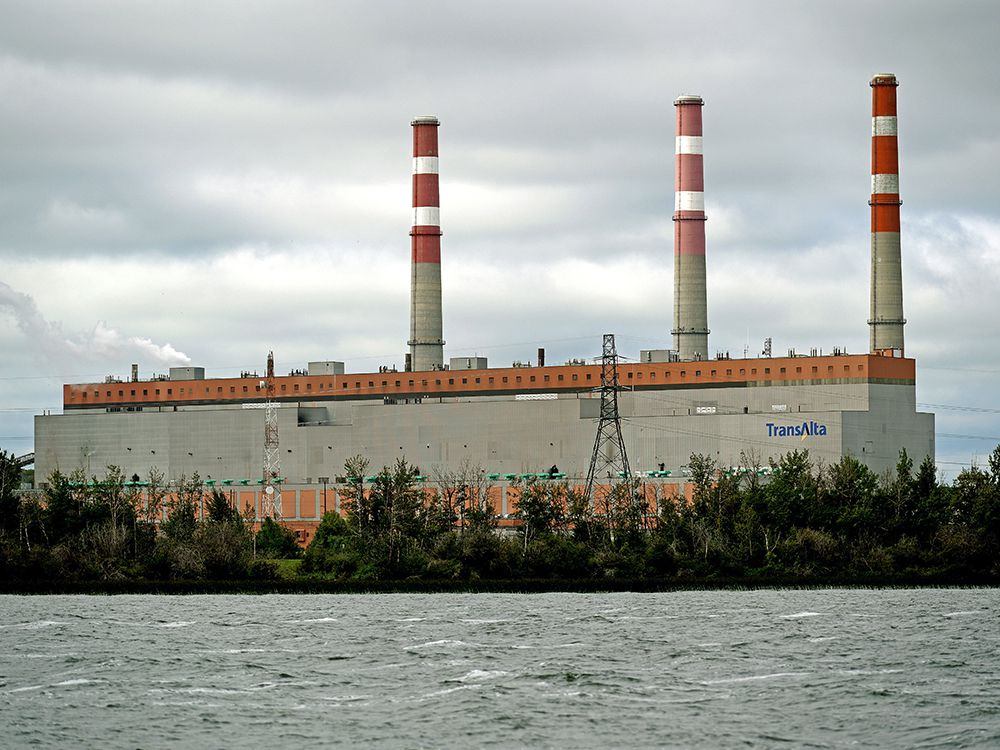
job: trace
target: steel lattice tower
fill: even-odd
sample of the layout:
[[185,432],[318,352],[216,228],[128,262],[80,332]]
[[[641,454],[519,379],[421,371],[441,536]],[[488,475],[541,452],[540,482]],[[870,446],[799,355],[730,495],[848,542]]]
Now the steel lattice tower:
[[275,485],[280,475],[279,442],[277,408],[275,391],[273,351],[268,353],[266,379],[263,383],[266,392],[264,430],[263,475],[263,490],[260,509],[260,518],[280,518],[279,505],[276,500],[278,490]]
[[600,419],[587,478],[586,497],[593,507],[595,499],[593,495],[596,482],[606,475],[609,478],[621,478],[630,484],[632,477],[622,434],[617,394],[620,389],[617,366],[618,362],[614,334],[604,334],[601,362],[601,396]]

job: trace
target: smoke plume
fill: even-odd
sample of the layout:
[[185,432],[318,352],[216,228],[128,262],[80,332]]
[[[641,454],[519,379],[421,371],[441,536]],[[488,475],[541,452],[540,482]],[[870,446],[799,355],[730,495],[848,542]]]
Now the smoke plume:
[[190,357],[167,343],[159,345],[147,337],[127,336],[108,326],[105,321],[98,321],[92,330],[86,333],[64,333],[61,323],[46,320],[30,295],[18,291],[0,280],[0,310],[9,310],[19,328],[47,359],[63,364],[67,361],[120,359],[124,357],[163,366],[172,366],[190,364]]

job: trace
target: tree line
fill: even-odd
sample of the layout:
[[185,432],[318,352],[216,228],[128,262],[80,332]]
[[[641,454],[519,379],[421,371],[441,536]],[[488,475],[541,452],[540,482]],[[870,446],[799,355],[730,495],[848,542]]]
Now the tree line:
[[829,466],[813,463],[807,451],[792,451],[762,470],[759,461],[745,455],[738,471],[723,470],[711,457],[694,454],[689,463],[693,493],[690,500],[657,494],[666,486],[621,482],[588,498],[564,481],[537,479],[521,484],[517,515],[521,521],[515,535],[499,535],[482,478],[474,469],[438,477],[438,490],[427,503],[406,461],[382,469],[366,491],[362,482],[368,464],[360,457],[348,462],[347,517],[327,513],[305,553],[300,572],[348,581],[442,578],[472,581],[483,579],[629,580],[670,579],[891,580],[979,580],[1000,578],[1000,445],[984,468],[965,468],[951,485],[941,483],[930,456],[917,467],[903,451],[893,473],[881,477],[850,455]]
[[50,476],[42,494],[19,492],[20,470],[10,455],[0,450],[0,574],[7,583],[47,581],[68,582],[114,582],[142,580],[246,580],[274,578],[276,568],[264,559],[299,552],[293,534],[272,521],[264,523],[257,533],[219,488],[207,492],[198,474],[182,478],[170,487],[160,472],[151,469],[144,493],[115,466],[108,467],[103,477],[87,477],[82,469],[66,475],[56,471]]
[[[850,455],[829,466],[814,462],[806,451],[793,451],[769,463],[767,473],[752,456],[744,456],[740,470],[724,470],[709,456],[692,454],[689,499],[665,494],[665,485],[621,481],[588,497],[564,481],[532,478],[516,485],[518,525],[500,530],[484,473],[471,465],[437,475],[430,491],[419,481],[417,468],[402,460],[370,477],[368,461],[359,455],[347,461],[343,503],[347,514],[326,513],[304,553],[289,530],[268,518],[257,533],[218,487],[207,491],[197,474],[169,488],[154,469],[143,495],[113,466],[101,478],[53,473],[41,496],[17,492],[20,475],[12,457],[0,451],[0,572],[8,581],[259,580],[276,576],[273,558],[301,556],[300,579],[346,583],[437,581],[461,582],[539,580],[557,586],[566,581],[856,581],[903,580],[994,581],[1000,578],[1000,445],[984,467],[966,468],[949,484],[943,483],[930,456],[917,467],[903,451],[894,471],[880,477]],[[205,503],[204,520],[196,511]]]

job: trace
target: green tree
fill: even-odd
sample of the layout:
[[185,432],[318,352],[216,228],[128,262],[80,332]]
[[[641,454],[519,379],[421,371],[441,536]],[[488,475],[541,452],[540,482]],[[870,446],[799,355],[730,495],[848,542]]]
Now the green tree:
[[7,534],[17,534],[21,525],[20,512],[20,496],[21,468],[17,463],[13,454],[9,454],[5,451],[0,451],[0,533]]
[[367,460],[356,457],[346,463],[350,490],[345,495],[348,508],[348,521],[358,534],[358,548],[365,558],[358,574],[370,578],[393,577],[414,574],[425,567],[427,558],[422,531],[426,526],[424,516],[425,492],[416,482],[417,470],[403,459],[397,461],[393,468],[385,467],[375,476],[368,490],[364,489],[360,472],[367,469]]
[[520,531],[525,551],[531,541],[540,536],[549,534],[565,526],[567,504],[569,497],[568,483],[563,482],[541,481],[529,478],[521,489],[518,505],[517,517],[521,519],[522,523]]
[[208,522],[217,524],[238,523],[242,525],[243,521],[242,517],[238,510],[230,500],[226,493],[218,488],[213,488],[208,498],[207,513],[207,518]]
[[161,531],[170,541],[188,544],[193,541],[198,521],[198,514],[203,496],[203,488],[199,477],[196,473],[189,479],[182,475],[177,483],[177,489],[172,499],[168,500],[166,504],[167,518],[160,526]]
[[836,463],[830,466],[824,496],[831,506],[839,507],[840,511],[838,521],[842,530],[854,539],[864,535],[879,539],[884,538],[886,529],[888,512],[884,498],[880,496],[878,477],[865,465],[852,456],[847,455]]
[[357,536],[347,521],[335,512],[331,511],[324,514],[315,534],[306,549],[300,569],[301,574],[312,574],[316,573],[331,574],[339,578],[347,578],[354,574],[360,564],[360,556],[355,544]]
[[258,556],[273,558],[297,558],[302,554],[295,533],[291,530],[270,518],[265,518],[256,536],[256,549]]

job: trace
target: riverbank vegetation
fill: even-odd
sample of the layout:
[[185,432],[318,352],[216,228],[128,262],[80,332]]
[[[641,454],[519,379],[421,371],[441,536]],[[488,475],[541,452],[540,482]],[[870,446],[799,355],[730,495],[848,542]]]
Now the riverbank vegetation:
[[[739,470],[722,470],[707,456],[690,457],[692,496],[678,500],[637,483],[617,483],[590,502],[563,481],[538,478],[518,486],[517,526],[500,529],[482,472],[470,469],[438,477],[432,494],[417,479],[417,471],[403,460],[370,477],[368,463],[361,456],[348,461],[343,503],[347,517],[327,512],[298,564],[279,567],[264,558],[293,557],[301,553],[289,529],[267,520],[257,533],[218,488],[207,489],[195,475],[168,489],[154,471],[145,490],[149,502],[112,466],[101,479],[53,474],[42,496],[18,492],[20,477],[11,457],[0,452],[0,573],[7,588],[30,590],[40,586],[129,588],[129,582],[155,590],[232,584],[232,590],[510,590],[630,588],[641,590],[690,585],[777,583],[1000,582],[1000,445],[983,468],[964,469],[950,485],[940,482],[931,458],[917,466],[903,453],[893,473],[879,477],[851,456],[827,467],[813,462],[807,451],[793,451],[764,470],[749,456]],[[160,518],[148,510],[162,505],[166,507]],[[203,521],[195,510],[204,503]]]

